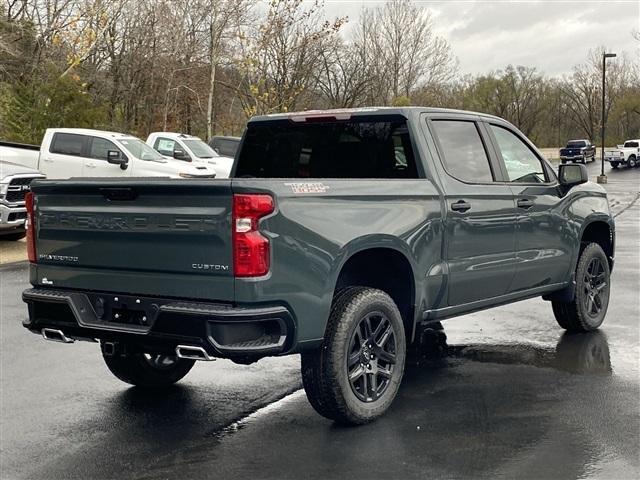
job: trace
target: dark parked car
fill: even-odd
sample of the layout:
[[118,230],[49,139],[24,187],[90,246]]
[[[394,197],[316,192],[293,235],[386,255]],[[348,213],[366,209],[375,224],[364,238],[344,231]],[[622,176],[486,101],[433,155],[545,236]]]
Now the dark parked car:
[[239,146],[241,139],[240,137],[226,136],[213,136],[209,142],[209,146],[220,155],[229,157],[234,158]]
[[604,320],[609,300],[609,275],[613,266],[615,231],[604,188],[588,181],[585,165],[562,164],[557,175],[532,143],[512,125],[497,117],[469,112],[412,107],[293,113],[252,118],[248,126],[230,179],[83,179],[34,182],[28,205],[33,229],[29,229],[30,280],[33,287],[22,294],[30,309],[24,326],[48,339],[68,343],[78,339],[99,339],[106,365],[120,380],[143,387],[165,387],[181,379],[197,361],[222,357],[246,364],[271,355],[302,354],[302,379],[310,402],[320,414],[342,423],[363,424],[383,414],[393,401],[402,378],[408,349],[420,346],[423,335],[441,320],[494,306],[540,296],[549,301],[559,326],[576,332],[596,330]]
[[569,140],[565,148],[560,149],[560,158],[562,163],[571,162],[580,162],[584,164],[589,160],[594,162],[596,147],[588,140],[583,140]]

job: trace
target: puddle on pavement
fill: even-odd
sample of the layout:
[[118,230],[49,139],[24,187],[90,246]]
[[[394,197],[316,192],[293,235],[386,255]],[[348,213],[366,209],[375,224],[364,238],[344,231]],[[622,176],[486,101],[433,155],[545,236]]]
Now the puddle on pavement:
[[446,342],[446,335],[441,331],[430,330],[425,333],[421,351],[409,359],[409,364],[417,364],[442,360],[446,358],[461,358],[480,362],[515,365],[525,365],[543,368],[551,368],[562,371],[579,374],[589,374],[608,375],[612,374],[612,368],[608,342],[606,334],[602,331],[574,334],[566,333],[561,336],[555,347],[550,347],[527,344],[487,344],[451,345]]

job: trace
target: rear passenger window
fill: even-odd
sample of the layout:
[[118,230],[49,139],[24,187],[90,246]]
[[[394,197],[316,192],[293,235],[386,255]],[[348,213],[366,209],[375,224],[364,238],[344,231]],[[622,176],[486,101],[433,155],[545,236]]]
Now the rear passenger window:
[[86,137],[82,135],[63,133],[55,133],[53,137],[50,152],[52,153],[77,156],[81,156],[83,151],[83,147]]
[[488,157],[475,122],[469,121],[447,120],[433,120],[432,122],[438,142],[442,150],[444,165],[449,174],[460,180],[470,183],[485,183],[494,181]]

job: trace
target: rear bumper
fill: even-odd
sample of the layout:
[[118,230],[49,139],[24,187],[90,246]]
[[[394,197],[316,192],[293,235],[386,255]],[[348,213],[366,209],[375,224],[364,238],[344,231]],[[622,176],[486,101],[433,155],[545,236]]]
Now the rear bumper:
[[44,328],[59,330],[70,339],[99,340],[121,343],[129,349],[147,353],[173,353],[178,345],[202,347],[211,357],[248,359],[287,353],[292,347],[295,337],[295,322],[289,310],[282,306],[235,307],[230,304],[194,302],[163,298],[43,288],[34,288],[23,291],[23,300],[28,304],[29,318],[22,324],[33,333],[41,333]]

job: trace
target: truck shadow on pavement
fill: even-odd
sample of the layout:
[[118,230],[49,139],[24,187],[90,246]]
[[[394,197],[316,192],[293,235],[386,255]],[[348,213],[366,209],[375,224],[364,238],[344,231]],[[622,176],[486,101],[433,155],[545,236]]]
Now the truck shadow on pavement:
[[[204,478],[216,471],[216,478],[348,478],[352,475],[370,478],[423,478],[426,472],[435,477],[488,477],[496,475],[541,478],[580,477],[599,460],[602,452],[622,458],[624,463],[633,465],[638,442],[625,435],[624,412],[609,416],[623,390],[634,386],[616,385],[610,360],[607,336],[602,332],[561,336],[555,348],[522,344],[486,345],[450,345],[438,340],[410,361],[398,396],[389,412],[375,423],[357,428],[341,427],[315,414],[301,391],[252,414],[247,421],[240,420],[241,428],[222,428],[213,434],[207,416],[216,416],[217,406],[200,397],[207,394],[189,386],[177,386],[161,394],[131,388],[112,398],[103,418],[112,426],[94,445],[53,462],[46,470],[48,475],[75,478],[129,476],[140,478],[170,477],[179,471],[182,478]],[[213,400],[221,406],[235,399],[222,393]]]

